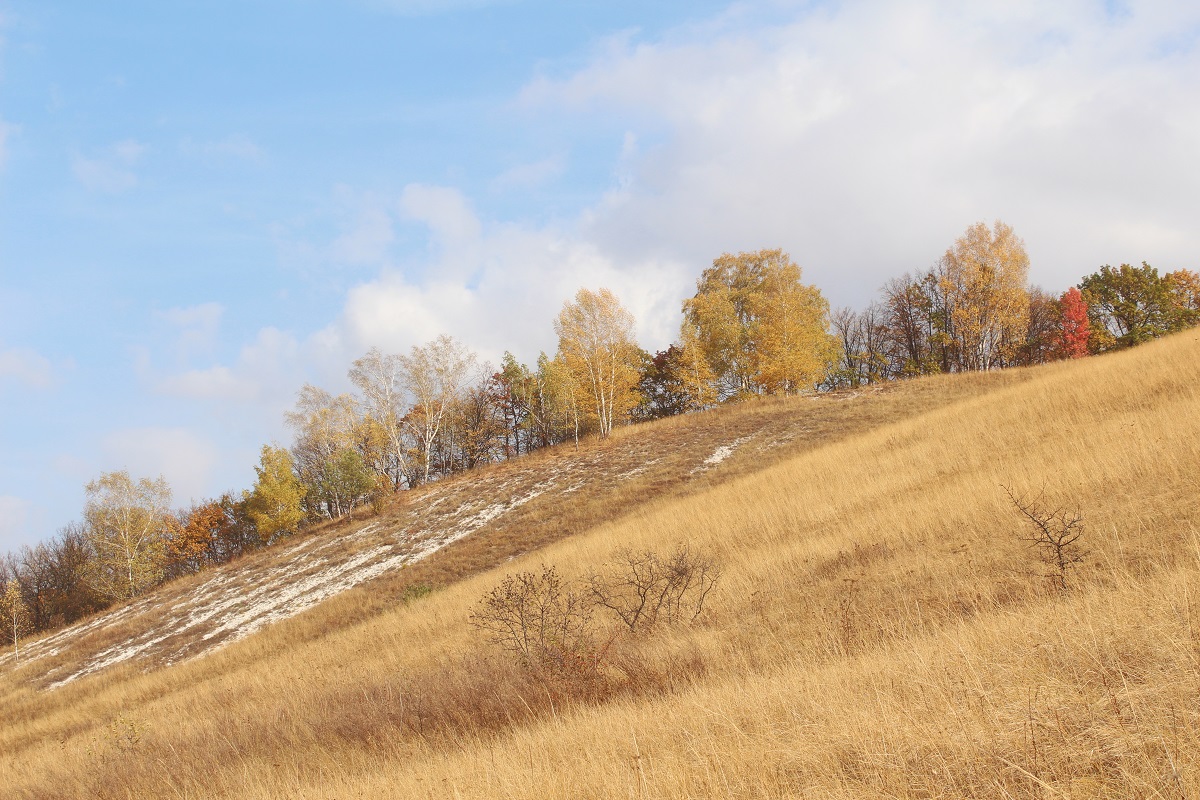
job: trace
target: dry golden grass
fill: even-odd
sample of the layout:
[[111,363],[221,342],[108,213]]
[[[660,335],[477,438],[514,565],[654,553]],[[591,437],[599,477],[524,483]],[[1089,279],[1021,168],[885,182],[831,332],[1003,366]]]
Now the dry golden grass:
[[[1122,354],[1006,374],[914,382],[873,401],[785,401],[729,414],[738,430],[775,425],[822,403],[839,403],[820,436],[730,462],[735,480],[702,479],[635,498],[573,511],[571,530],[538,534],[542,548],[487,570],[487,561],[531,549],[503,530],[483,532],[410,569],[444,569],[439,591],[403,604],[391,592],[406,578],[369,584],[204,658],[148,673],[126,664],[47,693],[34,688],[36,663],[0,675],[0,785],[17,797],[847,797],[1196,797],[1200,791],[1200,370],[1200,336],[1192,332]],[[532,676],[480,641],[466,621],[474,602],[507,572],[553,562],[566,575],[583,576],[624,547],[669,548],[681,540],[718,555],[725,573],[699,623],[614,641],[604,680],[582,684]],[[1065,593],[1056,591],[1021,536],[1027,534],[1002,485],[1078,509],[1087,519],[1086,558]],[[601,445],[616,450],[692,432],[685,419]],[[494,534],[507,543],[466,557]]]

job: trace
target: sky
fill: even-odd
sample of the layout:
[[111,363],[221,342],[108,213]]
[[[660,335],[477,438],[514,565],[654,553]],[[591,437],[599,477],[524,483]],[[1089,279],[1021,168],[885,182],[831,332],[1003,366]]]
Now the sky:
[[609,287],[636,316],[641,345],[652,351],[671,343],[698,274],[721,253],[783,247],[834,306],[864,307],[890,277],[927,268],[974,222],[1004,220],[1026,241],[1033,283],[1058,293],[1105,264],[1148,262],[1163,270],[1198,267],[1200,259],[1200,5],[1177,2],[841,2],[630,0],[124,0],[118,3],[0,0],[0,553],[38,542],[81,515],[85,484],[107,470],[168,479],[177,505],[252,486],[260,446],[291,441],[282,417],[305,382],[343,392],[350,363],[372,347],[399,353],[448,332],[494,364],[507,349],[528,363],[556,346],[551,320],[580,287]]

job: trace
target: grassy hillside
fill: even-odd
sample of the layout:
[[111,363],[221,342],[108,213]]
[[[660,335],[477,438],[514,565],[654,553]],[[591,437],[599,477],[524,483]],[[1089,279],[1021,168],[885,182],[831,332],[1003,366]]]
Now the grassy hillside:
[[[905,384],[877,396],[838,401],[793,400],[635,429],[596,450],[596,475],[621,452],[651,451],[666,459],[700,430],[776,431],[718,475],[664,466],[644,474],[638,491],[593,488],[586,499],[565,494],[524,521],[528,531],[483,529],[413,565],[210,654],[161,670],[133,661],[46,692],[39,662],[5,670],[0,680],[0,782],[16,796],[39,797],[834,797],[1188,797],[1200,794],[1200,619],[1200,335],[1190,332],[1126,353],[993,376],[950,377]],[[598,679],[548,678],[527,670],[487,642],[466,622],[475,603],[507,573],[553,564],[567,577],[583,577],[626,547],[668,550],[680,541],[716,557],[724,570],[700,620],[632,636],[615,633]],[[1024,538],[1032,534],[1002,487],[1084,515],[1083,559],[1062,592]],[[424,596],[402,590],[420,581],[442,587]],[[530,468],[552,470],[554,454]]]

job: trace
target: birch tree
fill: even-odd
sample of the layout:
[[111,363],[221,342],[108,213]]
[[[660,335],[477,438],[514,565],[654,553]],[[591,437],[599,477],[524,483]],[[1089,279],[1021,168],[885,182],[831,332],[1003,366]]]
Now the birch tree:
[[581,288],[572,302],[567,302],[555,321],[554,327],[559,339],[559,356],[576,383],[584,387],[595,412],[600,436],[605,438],[611,431],[617,418],[636,404],[635,388],[639,377],[638,368],[640,351],[634,339],[634,319],[610,290],[602,288],[596,292]]
[[398,357],[402,383],[414,404],[406,419],[418,441],[423,479],[426,483],[431,476],[432,455],[438,436],[448,421],[450,413],[463,392],[476,357],[459,342],[448,335],[442,335],[423,346],[414,346],[409,354]]
[[354,362],[349,374],[350,379],[362,394],[362,404],[366,415],[377,427],[386,443],[389,464],[384,465],[385,473],[392,483],[393,490],[397,492],[410,473],[411,459],[410,439],[404,420],[407,413],[405,360],[401,355],[384,354],[377,348],[372,348],[367,354]]
[[24,601],[18,580],[14,577],[9,579],[5,584],[3,592],[0,592],[0,623],[5,638],[11,641],[13,648],[14,658],[19,660],[19,641],[21,637],[27,635],[32,629],[29,611]]
[[175,520],[170,510],[171,490],[164,478],[134,480],[124,471],[105,473],[87,485],[84,516],[92,557],[89,567],[90,582],[96,591],[109,600],[122,600],[135,597],[154,585],[162,578],[168,537]]

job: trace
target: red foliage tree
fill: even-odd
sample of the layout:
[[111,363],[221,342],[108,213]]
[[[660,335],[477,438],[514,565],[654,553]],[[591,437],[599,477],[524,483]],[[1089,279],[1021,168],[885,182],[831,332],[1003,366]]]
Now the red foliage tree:
[[1087,304],[1078,288],[1072,287],[1060,298],[1060,349],[1062,357],[1073,359],[1088,355],[1088,342],[1090,331]]

